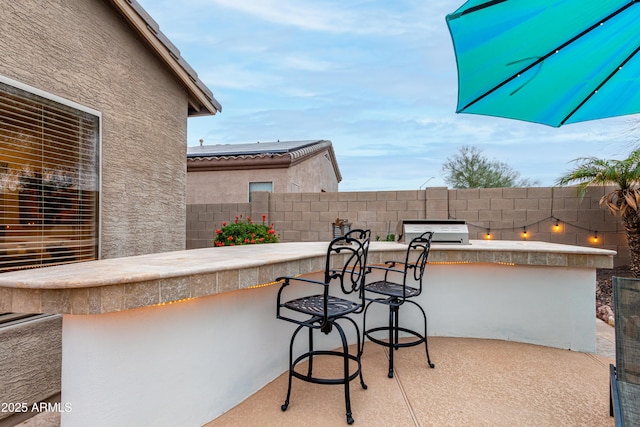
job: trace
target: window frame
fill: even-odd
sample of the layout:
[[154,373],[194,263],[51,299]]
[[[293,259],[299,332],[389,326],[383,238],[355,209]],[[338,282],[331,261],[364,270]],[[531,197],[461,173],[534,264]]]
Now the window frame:
[[[273,181],[250,181],[248,184],[248,200],[250,204],[252,200],[252,193],[254,192],[267,191],[271,193],[273,193],[274,184]],[[271,188],[270,190],[259,189],[255,190],[252,191],[252,184],[269,184]]]
[[101,260],[102,248],[102,209],[103,205],[102,176],[103,169],[102,160],[103,117],[101,112],[78,103],[15,80],[0,74],[0,82],[6,85],[61,105],[96,117],[98,122],[97,129],[98,134],[96,142],[96,153],[97,157],[96,161],[97,169],[96,184],[98,195],[97,194],[96,219],[96,233],[97,251],[96,258]]

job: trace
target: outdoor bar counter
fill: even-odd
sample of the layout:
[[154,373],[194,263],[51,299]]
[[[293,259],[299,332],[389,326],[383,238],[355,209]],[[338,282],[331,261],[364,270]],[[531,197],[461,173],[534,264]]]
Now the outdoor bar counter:
[[[276,276],[314,274],[323,270],[328,242],[256,245],[189,250],[96,261],[0,274],[0,312],[63,314],[62,408],[70,408],[61,414],[62,426],[146,426],[200,426],[225,412],[286,371],[291,324],[275,319]],[[595,302],[596,268],[612,268],[615,251],[529,241],[473,241],[468,245],[433,244],[420,302],[428,315],[429,335],[503,339],[587,352],[595,352]],[[388,259],[403,260],[407,246],[401,243],[371,242],[368,263],[377,265]],[[380,311],[380,320],[386,322],[386,312]],[[437,366],[439,356],[435,352],[431,357]],[[319,339],[318,345],[334,345]]]

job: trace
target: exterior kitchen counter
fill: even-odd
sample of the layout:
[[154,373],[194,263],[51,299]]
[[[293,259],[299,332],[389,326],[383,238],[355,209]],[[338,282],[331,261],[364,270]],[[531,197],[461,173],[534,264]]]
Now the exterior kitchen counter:
[[[328,242],[285,243],[188,250],[40,268],[0,274],[0,312],[62,313],[62,357],[61,406],[72,410],[61,412],[62,427],[131,425],[142,426],[201,426],[232,408],[286,371],[291,325],[276,318],[276,300],[279,287],[272,282],[279,276],[304,274],[314,278],[322,275]],[[469,245],[433,244],[423,292],[415,298],[428,314],[428,335],[507,340],[593,353],[596,348],[595,313],[596,268],[612,268],[615,251],[528,241],[472,241]],[[404,259],[407,245],[390,242],[371,242],[368,261],[372,264]],[[368,322],[385,325],[388,321],[388,311],[374,307],[366,313]],[[419,329],[423,318],[415,310],[408,309],[402,318],[408,328]],[[330,350],[337,345],[332,335],[314,334],[314,346]],[[292,298],[305,295],[308,288],[293,285],[287,290]],[[348,343],[358,342],[354,329],[347,332]],[[441,356],[435,350],[431,356],[438,365]],[[369,280],[379,280],[375,271]]]
[[[160,305],[232,291],[268,285],[278,276],[303,274],[324,269],[327,242],[294,242],[284,243],[198,249],[101,260],[11,272],[0,274],[0,311],[26,313],[93,314],[116,312],[148,306]],[[496,241],[472,240],[469,245],[433,244],[429,260],[431,264],[464,264],[483,263],[596,269],[613,267],[614,251],[601,249],[530,241]],[[406,248],[403,243],[383,242],[372,242],[369,253],[369,263],[374,264],[390,259],[403,260]]]

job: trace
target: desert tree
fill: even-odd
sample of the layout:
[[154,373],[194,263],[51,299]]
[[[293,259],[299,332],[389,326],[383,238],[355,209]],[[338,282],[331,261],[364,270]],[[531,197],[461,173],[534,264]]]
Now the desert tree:
[[512,169],[508,164],[496,160],[492,160],[483,155],[482,150],[474,146],[463,146],[459,148],[458,153],[448,158],[442,167],[445,182],[451,187],[456,189],[473,188],[528,187],[538,185],[537,181],[520,178],[520,173]]

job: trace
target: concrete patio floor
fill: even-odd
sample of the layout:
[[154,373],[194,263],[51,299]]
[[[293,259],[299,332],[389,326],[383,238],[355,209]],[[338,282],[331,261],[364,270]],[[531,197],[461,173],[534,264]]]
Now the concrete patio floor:
[[[609,416],[609,363],[613,363],[615,355],[613,327],[597,320],[597,355],[505,341],[462,338],[431,337],[428,344],[435,369],[428,369],[423,346],[402,349],[396,353],[396,374],[392,380],[387,377],[388,351],[370,342],[366,344],[362,362],[367,390],[362,390],[358,380],[351,381],[351,401],[355,425],[378,426],[613,426],[615,420]],[[283,374],[240,404],[206,425],[206,427],[257,426],[346,426],[343,387],[309,384],[294,378],[291,400],[287,412],[282,412],[280,408],[286,394],[287,375]]]
[[[393,379],[387,378],[388,352],[380,346],[367,342],[363,358],[363,374],[369,389],[363,390],[357,380],[351,382],[351,397],[354,425],[369,426],[579,426],[614,426],[614,420],[609,414],[609,363],[614,363],[615,355],[614,328],[596,319],[597,354],[590,354],[506,341],[462,338],[429,337],[429,349],[435,369],[428,369],[423,346],[401,349],[396,355],[396,373]],[[243,402],[209,423],[204,427],[263,426],[346,426],[343,387],[310,384],[294,379],[289,409],[283,413],[280,408],[286,394],[287,375],[283,374]],[[21,423],[20,427],[47,427],[60,425],[59,414],[45,413]],[[317,363],[317,369],[334,369]]]

